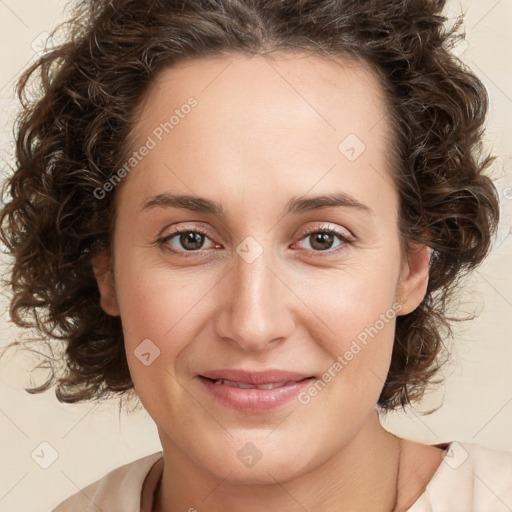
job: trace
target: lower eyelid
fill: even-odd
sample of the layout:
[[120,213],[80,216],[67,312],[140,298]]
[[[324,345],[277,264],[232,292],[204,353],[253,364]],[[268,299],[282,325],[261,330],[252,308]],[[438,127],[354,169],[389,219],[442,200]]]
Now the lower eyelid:
[[[171,252],[175,254],[182,254],[189,255],[200,254],[211,249],[218,248],[220,244],[216,243],[208,233],[198,229],[180,229],[161,238],[157,241],[160,245],[164,246]],[[188,232],[199,233],[216,246],[215,247],[207,248],[203,248],[188,251],[184,249],[180,250],[169,247],[170,240],[184,233],[190,233]],[[342,247],[352,243],[352,239],[345,234],[331,228],[323,228],[319,227],[302,235],[294,245],[303,241],[313,234],[326,232],[334,235],[339,239],[340,243],[336,248],[323,251],[318,251],[306,249],[314,254],[320,255],[325,254],[325,255],[332,254],[342,249]]]

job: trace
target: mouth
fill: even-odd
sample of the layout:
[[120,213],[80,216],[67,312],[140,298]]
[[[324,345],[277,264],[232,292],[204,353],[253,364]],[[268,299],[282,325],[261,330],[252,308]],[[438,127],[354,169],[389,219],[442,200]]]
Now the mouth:
[[297,381],[289,381],[273,382],[261,384],[255,384],[233,381],[225,379],[207,379],[215,385],[225,385],[239,388],[240,389],[259,389],[263,390],[270,389],[281,388],[286,386],[290,386],[299,382],[312,378],[313,377],[308,377]]
[[276,370],[260,372],[249,372],[241,370],[220,370],[216,371],[205,372],[198,377],[208,391],[220,404],[239,411],[249,413],[262,413],[280,408],[289,402],[316,378],[306,374]]

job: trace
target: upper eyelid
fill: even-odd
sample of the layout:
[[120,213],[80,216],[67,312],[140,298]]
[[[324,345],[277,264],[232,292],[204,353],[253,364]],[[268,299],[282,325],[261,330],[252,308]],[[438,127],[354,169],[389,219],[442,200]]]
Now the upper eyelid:
[[[354,237],[351,233],[348,235],[342,232],[342,228],[329,226],[324,223],[322,225],[314,226],[306,229],[302,234],[298,240],[298,242],[302,241],[305,238],[317,232],[332,232],[344,243],[354,242]],[[162,235],[159,239],[161,241],[169,240],[184,232],[197,232],[202,234],[208,238],[212,243],[217,244],[209,233],[207,229],[197,226],[173,228],[170,233]],[[197,252],[201,252],[202,248],[195,251],[177,251],[180,252],[187,252],[192,253]]]
[[197,232],[205,235],[211,238],[210,231],[202,227],[195,226],[193,227],[183,227],[173,228],[166,234],[164,229],[162,236],[160,237],[163,238],[168,238],[184,232]]
[[[211,237],[210,232],[207,228],[201,227],[197,225],[194,225],[190,227],[187,226],[174,228],[167,234],[164,233],[168,228],[164,228],[161,233],[161,237],[164,238],[178,234],[181,232],[199,232]],[[329,231],[329,230],[339,232],[340,235],[343,235],[342,231],[344,230],[350,233],[345,237],[349,238],[353,237],[352,233],[346,228],[328,226],[325,222],[320,225],[308,228],[303,232],[302,237],[303,237],[316,232]],[[293,234],[296,235],[297,231]]]
[[[325,224],[306,229],[302,236],[303,237],[311,234],[316,232],[331,231],[336,233],[347,238],[353,239],[353,235],[346,228],[334,227]],[[348,232],[347,235],[343,233],[344,230]]]

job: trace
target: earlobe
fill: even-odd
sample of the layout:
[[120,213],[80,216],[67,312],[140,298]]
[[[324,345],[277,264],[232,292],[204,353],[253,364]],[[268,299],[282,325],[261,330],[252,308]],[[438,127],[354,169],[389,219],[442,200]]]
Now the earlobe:
[[93,255],[91,261],[94,274],[100,294],[100,306],[106,313],[112,316],[119,316],[120,313],[115,292],[115,284],[109,255],[107,254],[106,250],[102,250]]
[[405,315],[415,310],[422,301],[426,293],[429,279],[429,275],[431,251],[430,247],[423,244],[410,244],[407,257],[403,264],[400,280],[398,287],[397,298],[401,305],[400,315]]

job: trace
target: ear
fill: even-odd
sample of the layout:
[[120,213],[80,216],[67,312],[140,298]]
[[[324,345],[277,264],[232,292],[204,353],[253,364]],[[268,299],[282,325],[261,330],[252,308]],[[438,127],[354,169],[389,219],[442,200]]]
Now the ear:
[[94,274],[100,293],[100,306],[106,313],[112,316],[119,316],[120,313],[115,292],[115,286],[113,272],[109,255],[105,249],[102,249],[93,255],[91,260]]
[[431,249],[424,244],[412,243],[409,246],[407,255],[402,265],[400,280],[397,287],[397,299],[403,307],[400,311],[400,315],[405,315],[415,310],[422,301],[425,296],[428,286]]

